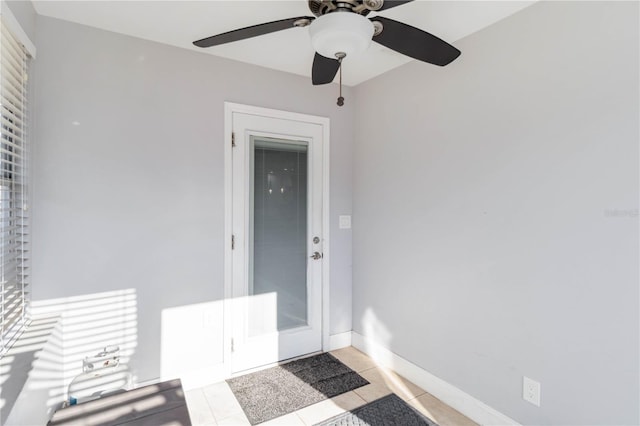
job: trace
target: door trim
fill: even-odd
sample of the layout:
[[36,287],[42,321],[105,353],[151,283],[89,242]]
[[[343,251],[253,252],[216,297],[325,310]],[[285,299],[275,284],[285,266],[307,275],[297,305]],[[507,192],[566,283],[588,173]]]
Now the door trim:
[[226,377],[231,377],[231,338],[232,334],[230,300],[232,296],[232,254],[231,249],[232,227],[232,145],[233,113],[240,113],[271,118],[299,121],[320,125],[322,129],[323,146],[322,159],[323,163],[322,216],[323,259],[322,266],[322,310],[322,351],[329,351],[330,323],[330,216],[330,122],[329,118],[235,103],[224,102],[224,111],[224,214],[225,218],[224,237],[224,271],[223,334],[223,360]]

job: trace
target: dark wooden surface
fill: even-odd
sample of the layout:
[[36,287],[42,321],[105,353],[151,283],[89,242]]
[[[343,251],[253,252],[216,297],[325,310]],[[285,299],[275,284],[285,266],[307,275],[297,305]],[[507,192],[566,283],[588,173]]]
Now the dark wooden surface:
[[117,425],[140,426],[192,426],[180,380],[172,380],[108,396],[92,401],[68,407],[57,411],[47,425],[52,426],[99,426],[113,426]]

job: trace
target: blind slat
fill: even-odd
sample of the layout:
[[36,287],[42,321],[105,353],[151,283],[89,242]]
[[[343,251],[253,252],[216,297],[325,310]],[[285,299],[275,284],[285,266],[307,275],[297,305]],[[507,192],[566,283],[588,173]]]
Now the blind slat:
[[16,108],[9,108],[13,106],[0,102],[2,109],[0,109],[0,115],[4,120],[2,124],[6,128],[11,131],[20,130],[20,131],[24,128],[24,123],[22,118],[22,114],[18,114]]
[[0,29],[3,39],[8,39],[11,43],[3,43],[2,45],[10,54],[10,56],[14,57],[18,62],[22,62],[24,56],[26,56],[24,48],[20,45],[14,35],[10,32],[8,28],[3,25]]
[[2,104],[5,105],[9,104],[14,108],[12,109],[22,113],[23,108],[22,101],[22,91],[10,90],[13,89],[9,86],[2,86],[2,90],[0,92],[2,96]]
[[6,77],[2,76],[0,79],[0,83],[2,88],[10,92],[17,98],[22,98],[22,92],[23,94],[22,88],[19,83],[12,77]]
[[29,299],[27,290],[29,265],[28,234],[27,228],[29,222],[27,212],[24,208],[28,203],[26,167],[28,159],[28,151],[26,133],[27,109],[26,92],[27,58],[26,51],[3,23],[0,15],[0,315],[1,325],[0,357],[5,353],[9,345],[27,321]]
[[0,61],[0,66],[2,69],[2,74],[9,75],[13,78],[19,81],[23,80],[21,69],[12,61],[11,56],[6,48],[2,48],[0,51],[1,56]]

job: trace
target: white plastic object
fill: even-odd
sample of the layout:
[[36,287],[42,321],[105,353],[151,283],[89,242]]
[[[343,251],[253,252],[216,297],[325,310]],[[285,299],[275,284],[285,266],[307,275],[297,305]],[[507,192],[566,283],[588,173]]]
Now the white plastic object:
[[116,366],[119,364],[120,358],[119,352],[120,350],[119,346],[107,346],[100,352],[93,356],[88,356],[83,359],[83,372],[87,372],[92,371],[96,369]]
[[97,399],[107,394],[130,389],[132,376],[126,366],[117,365],[117,366],[101,368],[91,371],[82,373],[74,378],[68,388],[69,402],[72,405]]

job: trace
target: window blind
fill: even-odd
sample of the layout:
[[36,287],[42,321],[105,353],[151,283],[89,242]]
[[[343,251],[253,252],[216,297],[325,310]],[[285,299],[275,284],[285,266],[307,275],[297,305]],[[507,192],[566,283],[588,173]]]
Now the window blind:
[[27,74],[28,56],[24,47],[7,27],[4,21],[0,17],[0,294],[0,309],[1,329],[0,356],[5,353],[27,324],[29,308],[28,285],[28,217],[27,178],[28,174],[27,117]]

